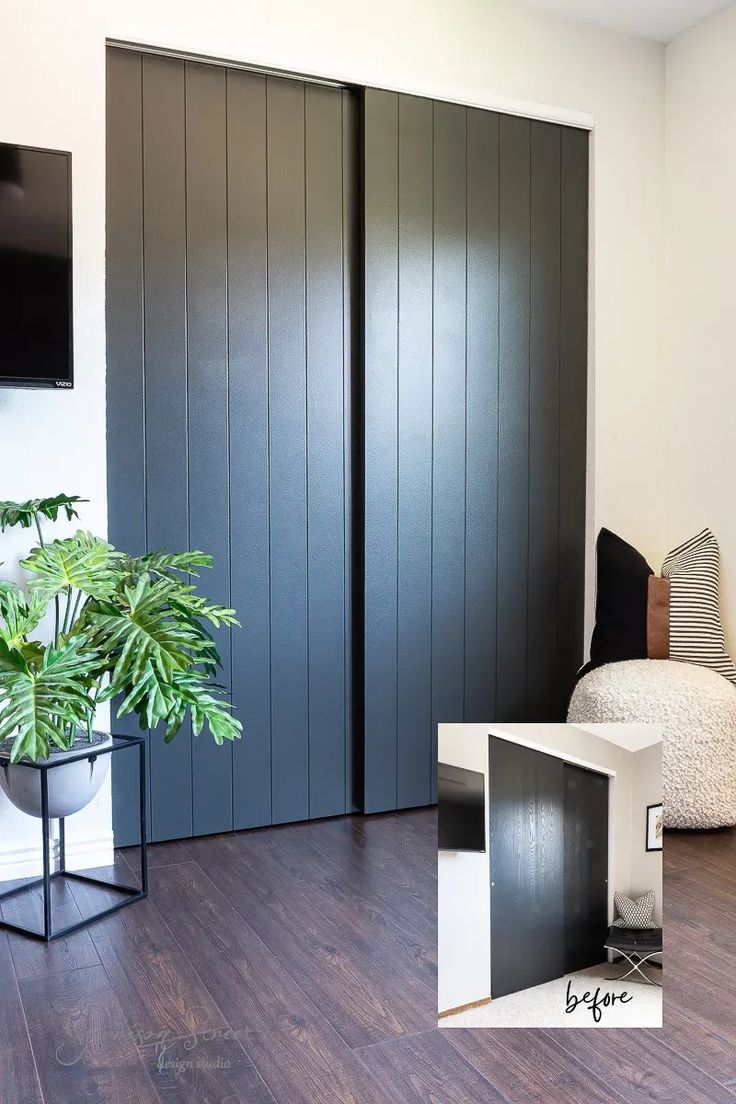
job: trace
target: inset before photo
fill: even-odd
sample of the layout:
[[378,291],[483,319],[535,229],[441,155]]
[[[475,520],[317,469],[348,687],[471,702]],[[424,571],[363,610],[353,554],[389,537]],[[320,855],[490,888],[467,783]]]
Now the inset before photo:
[[440,1027],[537,1028],[656,1028],[662,1026],[662,843],[662,727],[654,724],[518,724],[514,725],[440,724],[438,743],[438,1006]]

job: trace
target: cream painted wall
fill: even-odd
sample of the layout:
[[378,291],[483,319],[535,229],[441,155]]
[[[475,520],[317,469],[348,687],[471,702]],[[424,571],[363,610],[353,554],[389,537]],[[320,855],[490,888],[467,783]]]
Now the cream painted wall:
[[[105,112],[104,93],[105,70],[103,13],[96,0],[75,0],[68,4],[3,0],[0,21],[0,141],[71,150],[73,158],[73,185],[75,388],[69,392],[0,390],[0,499],[20,499],[64,492],[89,498],[81,520],[85,528],[106,534],[104,263]],[[0,881],[39,872],[41,851],[39,823],[18,812],[0,794]],[[112,852],[110,789],[107,783],[93,804],[69,821],[67,832],[69,860],[82,867],[108,862]],[[0,535],[0,573],[9,578],[12,561],[29,549],[29,533],[22,530]],[[53,535],[64,536],[74,527],[59,521]]]
[[[62,489],[91,499],[84,523],[100,534],[105,533],[104,304],[105,38],[112,37],[374,84],[510,110],[594,121],[592,178],[591,389],[589,496],[588,612],[592,611],[592,537],[601,522],[618,530],[651,555],[656,553],[663,501],[652,489],[662,485],[664,454],[657,417],[662,391],[658,317],[662,242],[664,49],[655,44],[540,14],[505,0],[379,0],[361,7],[332,0],[270,0],[213,0],[205,9],[193,0],[70,0],[62,5],[51,0],[3,0],[0,46],[0,140],[68,149],[73,153],[76,386],[70,394],[0,391],[0,466],[3,497],[25,497]],[[17,818],[0,802],[0,837],[21,843]],[[12,538],[2,540],[0,559],[12,559],[16,546]]]
[[[0,40],[0,140],[72,151],[73,183],[75,389],[69,392],[0,390],[0,470],[2,474],[2,498],[13,499],[63,492],[79,494],[91,500],[83,519],[86,527],[102,534],[106,532],[104,266],[105,182],[104,24],[99,4],[92,0],[75,0],[70,4],[3,0]],[[22,532],[1,537],[0,559],[7,562],[28,545],[28,534]],[[60,522],[55,532],[62,536],[71,528]]]
[[660,409],[666,425],[667,479],[665,486],[665,522],[671,547],[708,524],[719,539],[722,561],[722,604],[726,634],[733,655],[736,650],[736,514],[732,484],[736,414],[736,347],[733,322],[736,281],[736,144],[733,139],[736,104],[736,6],[732,5],[672,42],[666,53],[667,112],[666,117],[666,250],[664,324],[664,360],[667,382],[661,397]]
[[[645,805],[661,801],[661,731],[654,733],[659,741],[643,751],[631,752],[609,740],[566,724],[521,724],[517,725],[439,724],[438,751],[439,761],[484,772],[486,789],[486,820],[488,824],[488,734],[519,742],[576,763],[610,773],[609,806],[609,921],[614,918],[613,896],[615,889],[628,894],[639,888],[656,890],[655,920],[661,924],[662,881],[662,854],[641,857]],[[490,886],[490,851],[484,854],[438,853],[438,1009],[443,1012],[488,997],[491,990],[490,924],[492,919],[492,898]]]

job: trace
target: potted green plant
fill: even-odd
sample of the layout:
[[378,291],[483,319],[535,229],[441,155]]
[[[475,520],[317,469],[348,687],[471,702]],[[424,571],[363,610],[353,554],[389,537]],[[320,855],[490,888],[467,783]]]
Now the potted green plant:
[[[0,786],[15,805],[34,816],[41,816],[40,773],[23,763],[72,754],[88,746],[111,741],[109,735],[94,730],[95,713],[100,704],[118,697],[117,718],[135,712],[143,730],[165,725],[165,741],[174,739],[188,713],[196,736],[206,726],[217,745],[240,736],[242,728],[224,697],[224,688],[212,681],[221,662],[210,628],[238,625],[234,611],[202,597],[190,579],[212,564],[212,557],[198,551],[173,553],[158,551],[139,556],[127,555],[82,529],[63,539],[45,541],[41,519],[55,521],[62,510],[69,520],[78,516],[79,496],[62,495],[20,503],[0,502],[0,531],[16,526],[35,530],[38,542],[19,564],[28,575],[27,587],[0,580],[0,748],[11,760],[0,772]],[[59,767],[49,773],[49,816],[67,816],[86,805],[97,793],[109,768],[109,754]],[[46,641],[35,637],[53,608],[53,630]]]

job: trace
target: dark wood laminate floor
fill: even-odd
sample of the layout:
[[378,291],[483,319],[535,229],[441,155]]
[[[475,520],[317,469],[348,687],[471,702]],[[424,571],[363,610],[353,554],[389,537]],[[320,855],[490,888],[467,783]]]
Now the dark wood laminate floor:
[[[150,850],[150,899],[49,947],[0,932],[0,1102],[7,1104],[261,1104],[540,1104],[602,1104],[647,1101],[736,1104],[736,832],[668,833],[665,845],[665,1028],[661,1031],[481,1031],[436,1029],[436,815],[431,809],[365,818],[345,818],[153,846]],[[65,920],[93,909],[109,894],[80,885],[59,888],[58,907]],[[115,869],[127,879],[136,852],[118,854]],[[37,901],[13,904],[14,915],[28,919]]]

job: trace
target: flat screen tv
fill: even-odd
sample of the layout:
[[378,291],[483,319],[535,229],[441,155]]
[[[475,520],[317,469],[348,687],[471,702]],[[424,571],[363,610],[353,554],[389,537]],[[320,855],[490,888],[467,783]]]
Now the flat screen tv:
[[71,154],[0,143],[0,386],[68,389],[73,386],[72,317],[71,176]]
[[438,845],[440,850],[484,852],[486,848],[484,778],[483,773],[440,763],[438,770]]

